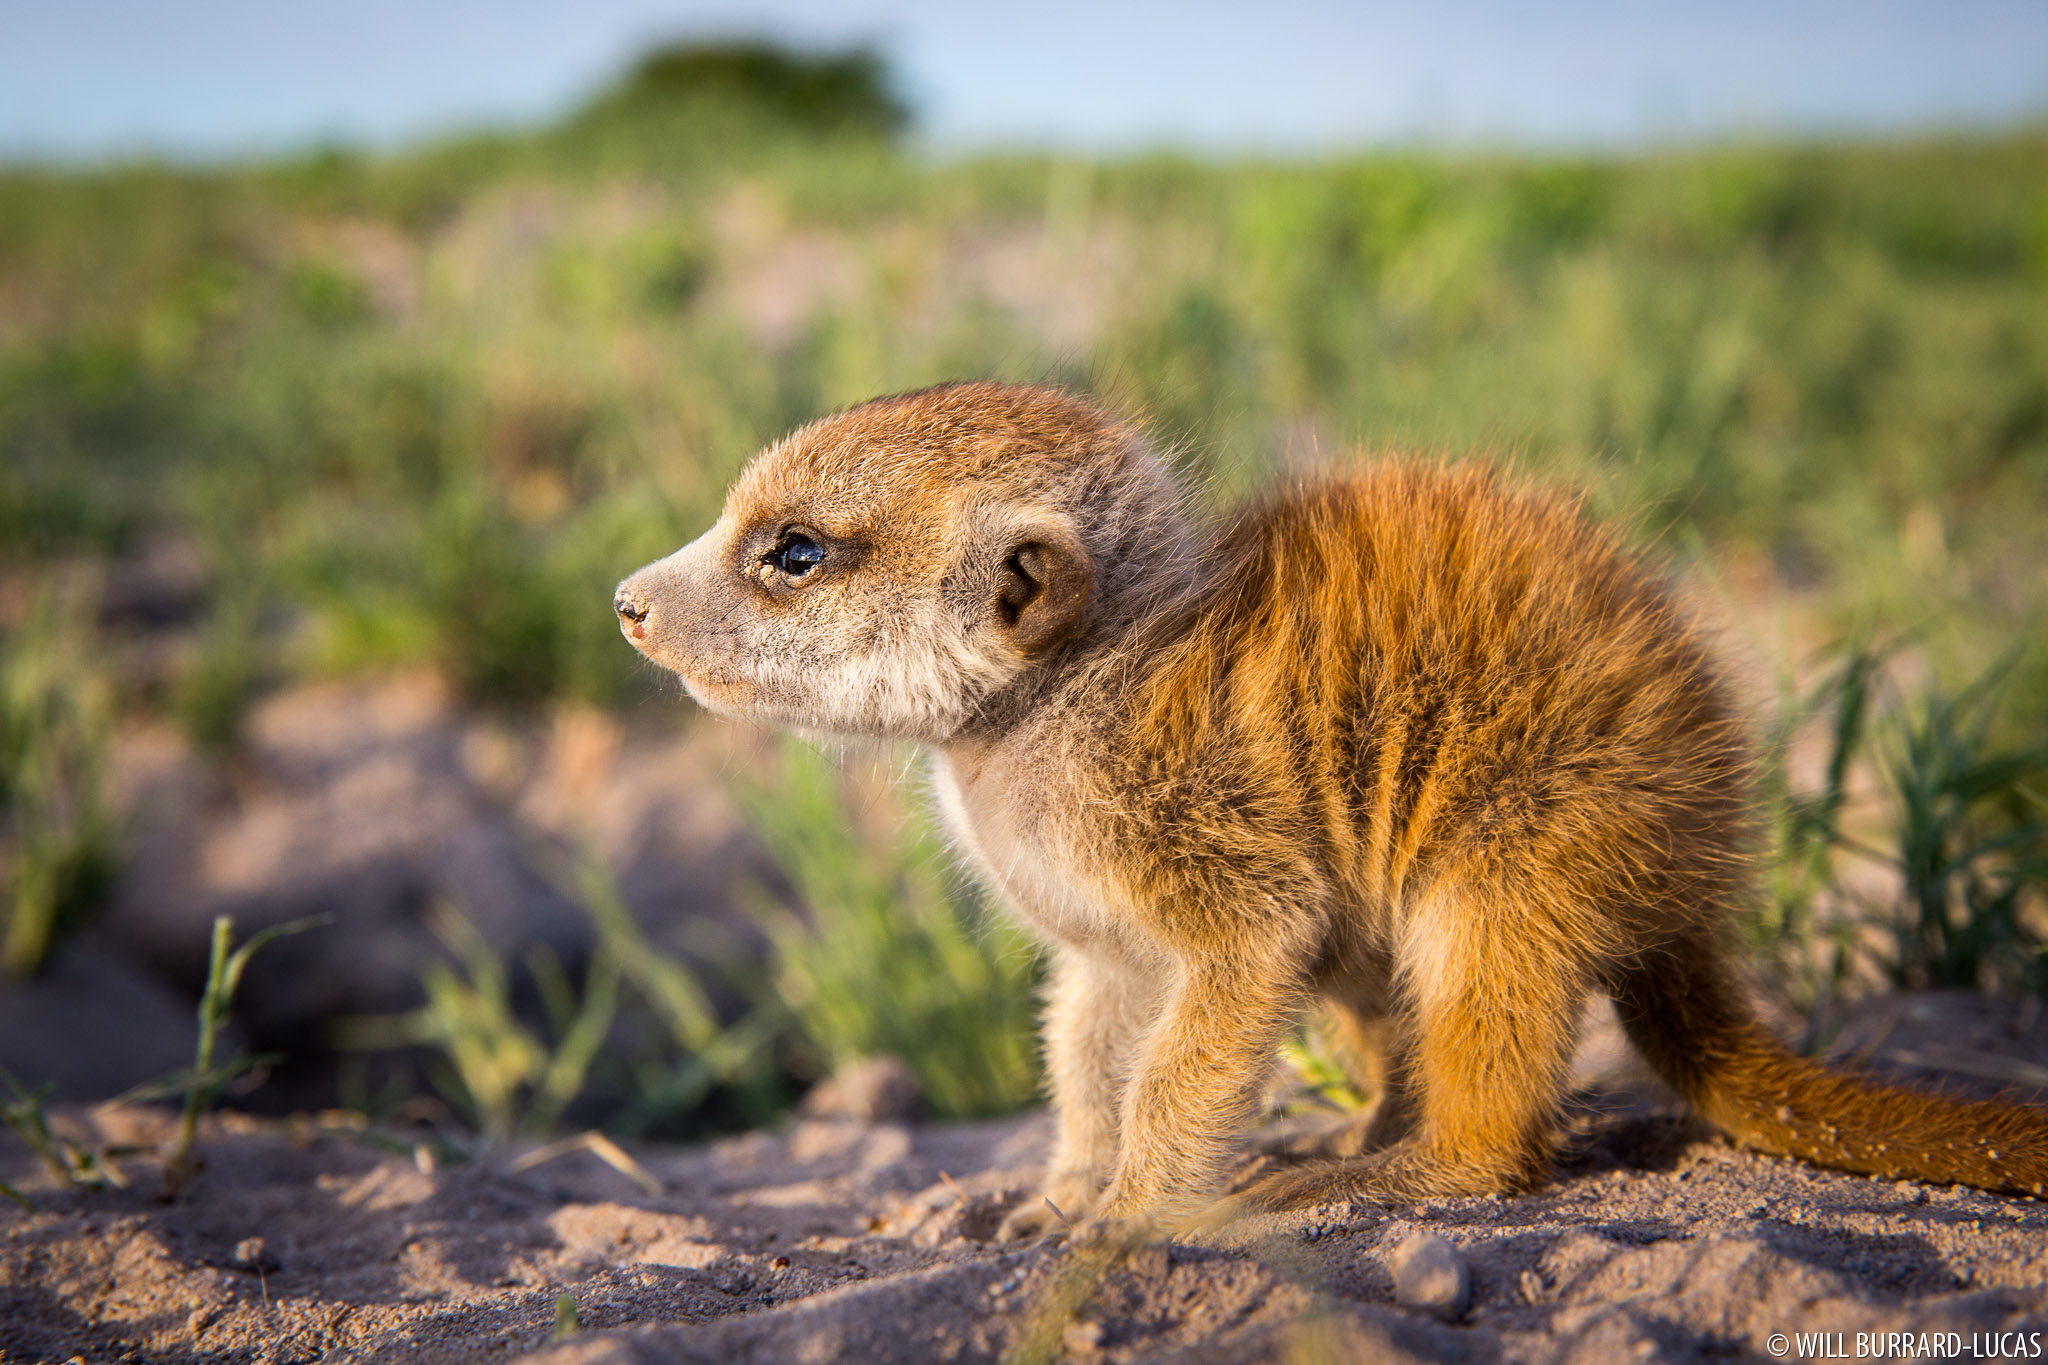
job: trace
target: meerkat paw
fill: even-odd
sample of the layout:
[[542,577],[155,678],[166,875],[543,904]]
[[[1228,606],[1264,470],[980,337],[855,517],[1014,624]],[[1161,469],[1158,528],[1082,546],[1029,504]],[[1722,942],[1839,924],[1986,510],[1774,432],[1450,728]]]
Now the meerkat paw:
[[994,1241],[1006,1244],[1028,1244],[1065,1234],[1068,1224],[1043,1195],[1033,1194],[1006,1215],[997,1229]]
[[1123,1217],[1094,1217],[1080,1220],[1066,1230],[1067,1244],[1078,1252],[1120,1257],[1144,1245],[1160,1240],[1164,1235],[1164,1229],[1154,1218],[1141,1215]]
[[1376,1126],[1370,1113],[1339,1115],[1316,1115],[1273,1123],[1253,1134],[1248,1145],[1252,1155],[1281,1161],[1320,1158],[1347,1158],[1359,1155],[1375,1146]]
[[1068,1234],[1070,1228],[1088,1217],[1097,1201],[1099,1183],[1084,1174],[1050,1178],[1043,1189],[1028,1196],[1005,1216],[996,1233],[995,1240],[1004,1243],[1027,1243]]
[[1322,1159],[1273,1169],[1270,1162],[1237,1187],[1235,1192],[1242,1205],[1250,1211],[1273,1212],[1369,1197],[1363,1190],[1375,1182],[1363,1180],[1355,1162]]
[[1350,1200],[1395,1205],[1429,1197],[1513,1193],[1526,1183],[1501,1176],[1489,1170],[1428,1160],[1418,1149],[1399,1144],[1380,1152],[1344,1160],[1319,1160],[1263,1173],[1245,1185],[1239,1197],[1246,1206],[1257,1211],[1276,1211]]
[[1104,1193],[1092,1218],[1068,1231],[1068,1241],[1076,1247],[1103,1246],[1122,1251],[1157,1242],[1202,1235],[1233,1223],[1244,1211],[1238,1199],[1232,1197],[1221,1181],[1176,1185],[1163,1190],[1120,1189],[1114,1181]]

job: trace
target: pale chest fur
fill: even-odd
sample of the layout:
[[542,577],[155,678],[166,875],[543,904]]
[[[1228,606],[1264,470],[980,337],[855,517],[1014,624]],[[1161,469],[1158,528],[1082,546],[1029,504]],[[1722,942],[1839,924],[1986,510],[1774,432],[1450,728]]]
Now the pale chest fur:
[[934,799],[951,842],[986,885],[1033,931],[1067,946],[1118,957],[1134,963],[1156,956],[1157,949],[1138,930],[1131,915],[1120,912],[1112,892],[1089,875],[1075,848],[1078,833],[1071,821],[1058,818],[1059,794],[998,758],[968,767],[937,751],[930,766]]

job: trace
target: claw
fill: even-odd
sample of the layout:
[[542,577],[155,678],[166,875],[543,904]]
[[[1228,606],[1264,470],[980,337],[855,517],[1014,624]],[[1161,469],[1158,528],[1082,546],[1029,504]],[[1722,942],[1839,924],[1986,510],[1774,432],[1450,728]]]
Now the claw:
[[1042,1197],[1040,1207],[1027,1201],[1011,1211],[999,1226],[994,1239],[1001,1243],[1027,1245],[1056,1241],[1068,1235],[1073,1222],[1049,1197]]

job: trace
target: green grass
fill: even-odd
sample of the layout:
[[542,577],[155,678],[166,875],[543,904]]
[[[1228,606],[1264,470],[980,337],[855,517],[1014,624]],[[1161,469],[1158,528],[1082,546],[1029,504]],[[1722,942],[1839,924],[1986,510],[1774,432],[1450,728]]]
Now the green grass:
[[[797,896],[794,908],[758,889],[754,912],[770,943],[765,965],[736,942],[711,943],[699,966],[648,939],[600,863],[590,857],[555,877],[590,917],[596,944],[577,981],[544,949],[516,969],[453,907],[443,907],[434,924],[447,955],[423,968],[424,1005],[403,1016],[355,1020],[343,1031],[343,1045],[361,1049],[423,1047],[433,1055],[428,1080],[486,1146],[555,1132],[572,1106],[624,1135],[699,1131],[714,1095],[731,1122],[760,1123],[782,1108],[801,1086],[869,1055],[896,1055],[917,1075],[928,1111],[944,1118],[1010,1113],[1036,1096],[1033,956],[1012,930],[982,914],[944,872],[938,850],[917,824],[878,836],[862,827],[896,806],[871,786],[861,801],[832,762],[790,743],[772,777],[745,791],[752,823]],[[706,984],[707,971],[739,985],[746,1004],[733,1018],[722,1017]],[[522,1001],[537,996],[540,1019]]]
[[18,630],[0,631],[0,913],[4,913],[4,935],[0,935],[0,970],[26,976],[41,967],[60,934],[86,914],[106,890],[115,868],[115,831],[104,793],[110,702],[105,677],[89,645],[94,630],[92,600],[88,594],[45,591]]
[[2048,993],[2048,744],[2004,745],[1995,740],[1993,727],[2009,672],[1998,668],[1953,693],[1937,687],[1914,699],[1901,716],[1883,766],[1899,811],[1893,855],[1904,878],[1904,908],[1893,972],[1903,985]]
[[[635,691],[631,658],[605,646],[605,591],[621,572],[694,534],[740,460],[789,425],[881,390],[982,373],[1067,382],[1143,415],[1223,497],[1299,453],[1391,445],[1483,450],[1592,489],[1596,503],[1675,545],[1774,571],[1838,630],[1872,615],[1897,628],[1940,627],[1928,647],[1978,667],[2041,624],[2047,564],[2030,520],[2048,477],[2048,140],[2035,134],[1880,146],[1745,147],[1604,160],[1389,154],[1300,163],[992,158],[931,165],[879,139],[797,134],[785,123],[662,105],[631,116],[694,151],[578,160],[576,128],[382,158],[352,156],[214,170],[0,171],[0,555],[29,564],[106,551],[165,526],[196,538],[235,599],[222,620],[282,614],[296,668],[429,660],[484,700],[622,699]],[[192,683],[194,727],[217,735],[248,672],[227,657]],[[2015,699],[2036,723],[2048,700]]]
[[[217,1059],[220,1031],[229,1020],[235,995],[250,959],[270,941],[321,926],[326,917],[315,917],[265,928],[235,947],[232,920],[220,915],[213,923],[208,972],[199,1006],[193,1066],[156,1081],[147,1082],[105,1102],[108,1107],[175,1097],[182,1100],[180,1118],[170,1143],[157,1153],[163,1175],[158,1198],[166,1202],[176,1198],[197,1169],[196,1142],[200,1123],[231,1081],[275,1059],[239,1052]],[[130,1183],[117,1160],[150,1151],[140,1146],[89,1146],[54,1130],[44,1108],[51,1086],[28,1090],[3,1068],[0,1078],[10,1097],[0,1100],[0,1123],[15,1133],[57,1181],[87,1190],[128,1189]],[[0,1184],[0,1192],[31,1211],[34,1206],[13,1188]]]
[[[0,1068],[0,1084],[8,1093],[0,1102],[0,1126],[5,1126],[35,1155],[51,1178],[65,1185],[85,1189],[125,1189],[130,1184],[114,1153],[102,1147],[90,1147],[52,1129],[44,1104],[52,1088],[47,1085],[29,1091],[10,1072]],[[0,1186],[1,1193],[32,1213],[34,1204],[12,1186]]]
[[266,1063],[265,1058],[241,1052],[216,1060],[220,1030],[229,1021],[235,996],[248,964],[257,952],[273,940],[318,928],[329,921],[322,915],[266,927],[235,946],[232,919],[219,915],[212,925],[208,971],[199,1004],[194,1061],[189,1073],[169,1083],[182,1092],[183,1101],[178,1129],[163,1163],[163,1199],[175,1198],[196,1170],[195,1145],[200,1122],[217,1101],[224,1088],[237,1077]]
[[[1749,924],[1755,946],[1793,1002],[1818,1016],[1865,966],[1904,986],[2048,994],[2048,745],[2015,743],[2001,737],[2013,679],[2009,660],[1954,688],[1937,678],[1907,689],[1895,681],[1904,648],[1878,649],[1859,643],[1845,647],[1809,694],[1790,709],[1765,784],[1767,807],[1776,817],[1769,857],[1771,893]],[[1790,778],[1788,753],[1804,734],[1825,757],[1817,780],[1802,786]]]
[[[446,955],[422,965],[423,1005],[403,1015],[343,1020],[336,1037],[342,1047],[367,1051],[413,1047],[429,1052],[428,1084],[488,1149],[515,1137],[543,1137],[556,1132],[573,1106],[627,1136],[697,1131],[715,1093],[729,1123],[763,1122],[786,1105],[789,1093],[772,1057],[789,1016],[769,991],[738,1019],[722,1020],[698,966],[650,941],[627,909],[610,874],[588,857],[572,868],[548,868],[589,917],[595,943],[576,980],[545,945],[511,965],[456,906],[440,906],[432,924]],[[759,974],[725,944],[723,971],[742,976]]]
[[537,948],[526,964],[547,1012],[545,1035],[530,1027],[515,1006],[513,975],[501,956],[458,909],[444,904],[432,924],[449,957],[422,968],[425,1003],[405,1016],[349,1020],[340,1040],[347,1046],[364,1049],[418,1046],[437,1054],[428,1077],[442,1098],[475,1129],[484,1147],[494,1146],[517,1134],[546,1135],[554,1130],[567,1106],[580,1094],[616,1014],[622,970],[610,945],[601,944],[593,953],[580,982],[572,985],[553,954]]
[[[1889,654],[1857,641],[1840,649],[1805,695],[1790,698],[1769,745],[1759,785],[1765,809],[1773,816],[1766,853],[1769,875],[1762,899],[1744,924],[1754,950],[1796,1006],[1811,1015],[1822,1013],[1846,983],[1852,967],[1853,937],[1862,916],[1826,914],[1830,903],[1839,899],[1841,863],[1849,837],[1842,826],[1850,803],[1850,777],[1868,762],[1864,747]],[[1803,741],[1814,742],[1825,757],[1815,781],[1802,784],[1792,774],[1792,749]]]
[[758,913],[771,939],[773,990],[796,1023],[816,1074],[826,1074],[870,1055],[894,1055],[917,1075],[929,1111],[947,1118],[1009,1113],[1034,1098],[1037,1079],[1033,951],[1005,921],[982,913],[948,874],[936,844],[918,821],[893,832],[866,830],[832,763],[791,740],[783,745],[778,781],[747,793],[752,824],[802,902],[800,912],[764,901]]

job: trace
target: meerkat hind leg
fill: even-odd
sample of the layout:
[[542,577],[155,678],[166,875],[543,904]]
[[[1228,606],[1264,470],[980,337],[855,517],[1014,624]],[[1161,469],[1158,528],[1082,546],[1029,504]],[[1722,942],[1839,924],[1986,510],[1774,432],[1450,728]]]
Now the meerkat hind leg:
[[1567,1073],[1584,993],[1578,963],[1538,957],[1530,936],[1514,934],[1512,922],[1487,924],[1480,933],[1447,916],[1431,930],[1427,961],[1407,975],[1416,1006],[1410,1061],[1415,1128],[1383,1150],[1344,1160],[1317,1161],[1276,1171],[1251,1183],[1244,1196],[1254,1207],[1285,1208],[1352,1198],[1397,1203],[1430,1196],[1512,1193],[1539,1183],[1547,1172],[1554,1119]]

